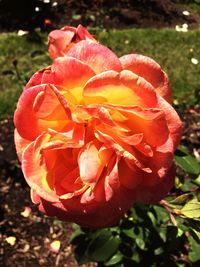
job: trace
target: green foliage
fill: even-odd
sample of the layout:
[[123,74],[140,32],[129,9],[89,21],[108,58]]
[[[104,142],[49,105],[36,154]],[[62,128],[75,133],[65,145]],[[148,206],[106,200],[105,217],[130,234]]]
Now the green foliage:
[[[92,261],[97,261],[102,266],[162,266],[177,266],[181,263],[185,266],[187,266],[182,257],[182,253],[185,252],[185,245],[188,240],[186,232],[185,233],[171,223],[169,214],[163,207],[158,205],[150,206],[135,205],[135,207],[131,209],[125,218],[120,222],[118,226],[95,231],[92,231],[87,229],[81,230],[77,230],[76,237],[72,239],[71,243],[76,245],[75,254],[77,261],[81,264]],[[199,261],[198,256],[192,250],[188,249],[186,257],[192,262]],[[199,243],[191,236],[189,236],[190,240],[199,248]],[[107,245],[110,240],[115,240],[113,245]],[[188,230],[187,226],[184,228]]]
[[[187,172],[192,176],[185,179],[177,189],[174,189],[174,193],[168,196],[156,205],[147,205],[135,204],[118,224],[118,225],[108,228],[97,230],[82,229],[78,228],[72,236],[71,242],[75,247],[75,256],[79,264],[95,261],[102,267],[108,266],[123,267],[135,266],[162,267],[168,266],[173,267],[199,266],[200,262],[200,258],[199,254],[200,248],[200,198],[196,181],[199,177],[200,170],[198,161],[190,155],[185,147],[180,146],[176,153],[175,161],[183,171]],[[191,185],[187,185],[187,192],[185,192],[185,185],[189,180]],[[182,176],[176,178],[182,180]],[[179,159],[186,158],[186,161]]]
[[186,172],[192,174],[196,175],[200,173],[200,164],[195,158],[190,155],[189,154],[186,148],[182,146],[180,146],[178,150],[176,152],[175,158],[176,164]]
[[14,110],[15,110],[17,101],[25,85],[30,78],[33,73],[42,68],[48,65],[51,61],[48,55],[47,50],[47,38],[46,34],[33,33],[21,36],[17,36],[17,35],[13,33],[9,34],[0,34],[0,81],[1,79],[0,88],[0,118],[2,118],[13,114]]

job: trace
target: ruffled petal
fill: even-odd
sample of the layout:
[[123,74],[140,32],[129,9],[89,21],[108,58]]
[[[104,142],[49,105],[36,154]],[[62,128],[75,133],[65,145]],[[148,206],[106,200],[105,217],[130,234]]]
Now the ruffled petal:
[[179,145],[182,133],[182,123],[179,116],[178,115],[174,108],[161,97],[158,97],[158,105],[160,109],[162,109],[165,114],[166,119],[171,138],[172,138],[174,149],[173,151],[175,151],[178,146]]
[[95,72],[96,73],[100,73],[104,71],[111,70],[120,71],[122,70],[121,65],[121,64],[118,58],[111,50],[104,46],[100,44],[92,42],[92,41],[83,40],[72,47],[68,52],[68,56],[70,56],[80,60],[85,63],[92,68]]
[[95,38],[88,32],[86,28],[79,24],[77,28],[70,26],[66,26],[59,30],[55,30],[51,32],[50,33],[48,37],[48,49],[50,56],[54,59],[58,57],[67,55],[68,50],[73,47],[76,43],[81,41],[82,40],[89,40],[95,42],[97,42]]
[[37,85],[40,85],[42,83],[42,79],[45,72],[49,72],[50,67],[49,67],[42,69],[37,72],[34,74],[33,75],[28,82],[25,87],[25,89],[27,89],[31,87],[33,87]]
[[55,60],[49,72],[45,72],[42,78],[42,83],[46,84],[50,83],[56,85],[66,96],[69,100],[75,104],[76,104],[81,101],[82,97],[82,91],[85,84],[89,79],[95,75],[94,71],[86,64],[77,59],[70,57],[60,57]]
[[165,100],[171,103],[172,96],[171,87],[169,79],[167,75],[161,68],[158,63],[157,63],[152,59],[146,56],[135,54],[131,54],[121,57],[120,59],[123,69],[125,69],[129,70],[142,77],[150,83],[152,84],[158,94],[162,96]]
[[30,140],[25,139],[20,136],[17,130],[18,129],[15,129],[14,134],[15,145],[17,153],[19,160],[20,161],[21,161],[22,155],[25,149],[31,142]]
[[88,227],[92,229],[112,226],[117,223],[127,210],[131,207],[134,200],[134,196],[132,195],[132,191],[124,188],[119,188],[115,193],[113,197],[110,201],[106,202],[96,202],[94,201],[88,204],[82,204],[79,197],[74,198],[52,203],[45,200],[34,193],[34,198],[37,202],[40,211],[50,216],[55,216],[61,220],[73,222],[79,224],[83,227]]
[[50,55],[53,59],[62,56],[64,56],[69,48],[71,42],[75,34],[76,30],[76,28],[67,26],[65,29],[59,30],[54,30],[49,33],[48,38],[48,50]]
[[[41,86],[36,86],[23,91],[23,93],[18,101],[17,108],[14,115],[14,120],[15,126],[19,132],[20,136],[28,140],[34,140],[38,136],[44,131],[50,128],[57,130],[63,130],[70,119],[71,113],[70,109],[68,108],[68,104],[64,98],[55,87],[50,86],[40,85]],[[31,124],[31,130],[29,129]]]
[[42,157],[40,152],[41,146],[43,143],[48,142],[49,138],[49,135],[42,135],[37,138],[37,140],[29,144],[26,148],[23,154],[22,161],[22,167],[23,173],[27,182],[32,189],[33,190],[41,197],[45,198],[48,202],[49,201],[53,202],[58,201],[58,197],[55,192],[53,186],[53,182],[52,178],[48,178],[48,172],[43,162],[42,161]]
[[98,150],[94,143],[92,142],[90,143],[88,143],[85,147],[80,153],[78,161],[80,172],[80,179],[85,183],[89,185],[95,185],[96,181],[97,182],[102,170],[104,166],[101,161],[98,154]]
[[164,177],[157,183],[152,185],[153,186],[141,186],[143,185],[138,186],[134,193],[135,195],[136,201],[139,202],[146,204],[152,204],[156,203],[166,196],[170,191],[174,185],[175,181],[175,170],[173,165],[166,173]]
[[146,172],[140,171],[142,170],[136,167],[137,166],[132,166],[132,168],[129,167],[124,159],[122,158],[119,163],[119,172],[120,184],[128,189],[132,190],[141,184],[144,178],[147,174]]
[[136,105],[143,107],[154,107],[157,103],[157,98],[153,88],[150,83],[146,82],[143,78],[140,77],[128,70],[125,70],[119,73],[115,71],[107,71],[102,73],[95,76],[89,80],[84,88],[84,100],[86,104],[101,103],[108,103],[116,105],[121,105],[125,106]]

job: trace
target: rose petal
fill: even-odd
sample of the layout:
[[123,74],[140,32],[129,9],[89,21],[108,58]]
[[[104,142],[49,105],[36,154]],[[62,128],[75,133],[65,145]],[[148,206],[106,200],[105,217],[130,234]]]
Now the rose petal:
[[16,237],[14,236],[9,236],[5,238],[6,241],[9,245],[14,246],[16,242]]
[[50,56],[54,59],[58,57],[67,55],[69,49],[73,47],[76,43],[81,41],[82,40],[89,40],[95,42],[97,42],[95,38],[88,32],[86,28],[79,24],[77,28],[69,26],[64,27],[60,30],[55,30],[51,32],[50,33],[48,37],[49,41],[48,43]]
[[182,123],[177,113],[174,108],[161,97],[158,97],[158,104],[159,108],[161,108],[165,114],[166,120],[168,124],[168,128],[174,145],[174,151],[175,151],[180,142],[180,140],[182,132]]
[[48,38],[48,50],[50,55],[53,59],[58,57],[60,56],[64,56],[69,48],[69,46],[75,34],[76,28],[72,27],[68,27],[68,28],[61,30],[55,30],[50,32]]
[[88,40],[92,41],[97,42],[97,41],[94,36],[93,36],[88,32],[86,28],[81,25],[78,25],[76,32],[77,34],[77,38],[79,41],[82,40]]
[[34,74],[33,75],[28,82],[25,87],[25,89],[27,89],[34,86],[39,85],[42,83],[42,78],[45,72],[49,72],[50,71],[50,67],[45,67],[47,68],[44,68],[40,70]]
[[24,210],[20,213],[23,217],[27,218],[25,217],[29,217],[30,213],[31,215],[32,209],[29,207],[25,207]]
[[[20,136],[25,139],[29,140],[33,140],[44,131],[50,128],[57,130],[61,130],[65,128],[67,122],[70,118],[70,111],[67,105],[68,105],[66,101],[60,93],[56,90],[49,86],[43,86],[36,86],[24,91],[19,100],[17,106],[14,116],[14,122]],[[30,129],[30,124],[31,126],[31,132]]]
[[97,43],[95,43],[91,41],[84,40],[78,43],[69,50],[68,55],[69,56],[73,57],[80,60],[85,63],[92,68],[95,72],[96,73],[100,73],[104,71],[110,70],[121,71],[121,64],[118,58],[117,57],[111,50],[104,46]]
[[88,204],[81,204],[79,197],[75,198],[53,203],[52,202],[48,202],[44,199],[40,199],[39,207],[40,211],[45,213],[51,216],[55,216],[62,220],[67,221],[71,221],[79,224],[84,227],[96,229],[95,228],[107,227],[111,226],[119,221],[119,220],[124,214],[131,206],[133,202],[134,197],[131,190],[127,190],[120,187],[115,193],[111,201],[98,203],[96,202],[92,202]]
[[156,95],[154,91],[152,86],[142,78],[134,74],[131,71],[125,70],[120,73],[114,71],[110,71],[104,72],[95,76],[88,81],[84,89],[84,100],[86,104],[108,103],[116,105],[130,106],[131,105],[138,105],[142,107],[153,107],[156,105],[157,101]]
[[156,203],[166,196],[167,193],[171,190],[174,185],[175,179],[175,173],[173,165],[166,173],[165,177],[162,178],[159,183],[156,184],[152,186],[138,186],[136,191],[134,192],[137,201],[146,204],[152,204]]
[[54,240],[54,241],[50,243],[49,248],[50,251],[57,253],[59,252],[61,244],[60,240]]
[[80,178],[84,183],[89,184],[95,184],[97,181],[101,173],[104,166],[103,166],[98,154],[98,150],[94,144],[94,143],[90,142],[92,143],[88,143],[86,146],[80,153],[78,161],[80,172]]
[[29,185],[35,193],[49,201],[51,201],[55,202],[58,198],[58,197],[53,190],[53,181],[47,180],[47,176],[48,174],[44,164],[41,163],[41,156],[40,151],[41,145],[48,141],[50,137],[47,135],[43,134],[37,138],[35,142],[33,142],[27,146],[23,154],[22,163],[22,170],[26,180]]
[[156,92],[161,95],[164,99],[170,103],[171,103],[171,100],[172,96],[170,82],[167,75],[166,74],[161,68],[158,63],[157,63],[152,59],[146,56],[135,54],[131,54],[121,57],[120,59],[123,69],[129,70],[133,72],[142,77],[150,83],[155,87]]
[[122,158],[119,163],[119,173],[120,181],[121,185],[122,185],[128,189],[133,189],[137,187],[138,185],[142,183],[143,179],[146,175],[146,173],[142,172],[139,168],[135,167],[129,168],[129,167],[124,159]]
[[55,85],[59,88],[65,92],[62,93],[65,93],[67,98],[69,97],[69,101],[71,97],[66,94],[68,92],[73,96],[72,101],[73,102],[80,102],[82,98],[82,89],[87,81],[92,77],[95,75],[94,71],[86,64],[77,59],[70,57],[60,57],[62,58],[57,58],[52,65],[51,69],[49,72],[45,72],[42,78],[42,83],[50,83]]
[[[131,134],[127,135],[121,135],[118,130],[120,130],[123,128],[123,124],[117,127],[117,125],[113,122],[109,124],[111,127],[103,127],[103,131],[114,137],[115,135],[119,140],[119,136],[124,142],[131,144],[133,141],[132,145],[137,144],[137,139],[142,137],[137,135],[142,133],[144,138],[144,142],[151,146],[159,146],[165,143],[169,135],[169,131],[167,122],[165,117],[165,113],[160,109],[156,109],[142,108],[134,106],[121,106],[106,104],[102,104],[100,109],[105,108],[110,111],[110,113],[114,110],[120,111],[122,115],[127,118],[124,124],[132,135]],[[104,123],[104,119],[100,116],[100,120]],[[98,129],[101,129],[101,125],[98,125]],[[110,129],[115,126],[115,129]],[[160,133],[161,132],[164,134],[160,135]],[[97,110],[95,114],[98,114]],[[132,136],[132,142],[131,140],[131,135]]]
[[14,135],[15,145],[17,153],[19,160],[20,162],[21,160],[23,151],[24,151],[27,146],[28,145],[29,145],[31,141],[28,140],[21,137],[18,132],[16,128],[14,131]]

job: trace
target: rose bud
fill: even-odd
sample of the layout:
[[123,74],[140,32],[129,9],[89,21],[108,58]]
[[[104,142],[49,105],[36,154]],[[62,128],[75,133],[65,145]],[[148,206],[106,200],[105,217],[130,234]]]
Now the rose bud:
[[85,28],[81,25],[77,26],[79,27],[66,26],[62,28],[59,30],[53,30],[53,31],[49,33],[48,40],[49,53],[52,58],[54,59],[61,56],[65,56],[70,48],[75,44],[80,41],[83,40],[89,40],[93,42],[97,42],[95,38],[88,32],[86,28]]

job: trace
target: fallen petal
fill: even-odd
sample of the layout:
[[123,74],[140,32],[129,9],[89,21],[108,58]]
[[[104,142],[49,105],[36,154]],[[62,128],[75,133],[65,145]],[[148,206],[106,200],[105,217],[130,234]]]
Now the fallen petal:
[[20,214],[24,217],[26,218],[29,217],[30,213],[31,215],[32,209],[30,207],[26,207],[25,206],[24,211],[23,210]]
[[61,243],[59,240],[55,240],[52,242],[51,243],[49,247],[49,250],[53,252],[58,253],[60,249]]
[[5,239],[7,243],[11,245],[12,246],[14,246],[16,242],[16,237],[12,236],[10,236]]

